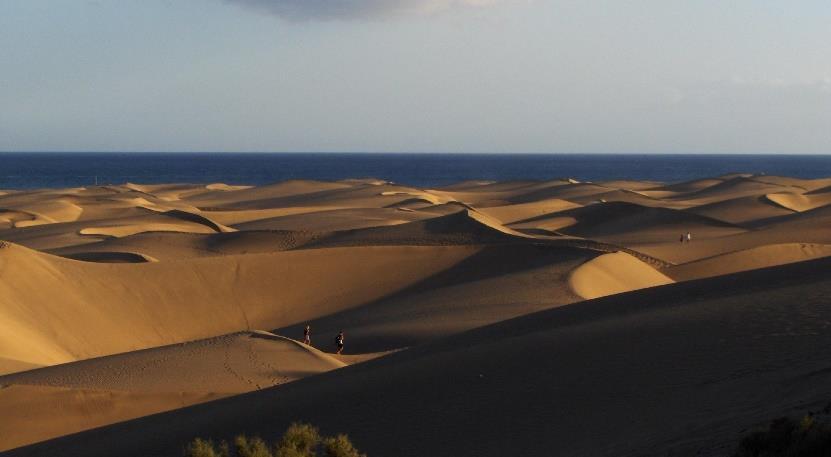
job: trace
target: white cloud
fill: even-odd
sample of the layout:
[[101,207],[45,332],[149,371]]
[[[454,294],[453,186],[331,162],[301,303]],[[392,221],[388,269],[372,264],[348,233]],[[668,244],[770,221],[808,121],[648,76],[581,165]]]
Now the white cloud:
[[454,8],[483,7],[499,3],[505,0],[225,0],[229,3],[255,8],[261,11],[279,16],[285,19],[298,21],[319,20],[364,19],[389,17],[409,15],[427,15]]

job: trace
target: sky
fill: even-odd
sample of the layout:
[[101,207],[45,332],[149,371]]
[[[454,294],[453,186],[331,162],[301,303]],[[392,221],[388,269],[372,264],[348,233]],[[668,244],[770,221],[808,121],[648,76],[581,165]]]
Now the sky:
[[831,2],[824,0],[268,0],[3,0],[0,4],[0,151],[509,152],[593,153],[831,153]]

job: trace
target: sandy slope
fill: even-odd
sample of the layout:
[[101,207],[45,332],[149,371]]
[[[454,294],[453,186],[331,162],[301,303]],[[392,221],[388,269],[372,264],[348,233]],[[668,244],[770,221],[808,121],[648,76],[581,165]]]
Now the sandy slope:
[[588,261],[572,271],[569,278],[569,285],[576,294],[585,299],[591,299],[649,287],[670,284],[673,280],[656,270],[651,266],[630,255],[623,252],[605,254]]
[[[607,241],[620,244],[629,244],[668,241],[678,241],[680,235],[689,231],[695,233],[698,238],[715,238],[745,232],[743,228],[721,221],[679,210],[646,206],[628,202],[619,201],[615,202],[599,203],[559,212],[523,222],[523,227],[530,227],[532,223],[538,223],[540,227],[570,235]],[[556,225],[552,225],[555,221],[559,221]]]
[[[334,350],[332,338],[340,330],[346,330],[347,340],[346,354],[371,353],[412,346],[473,328],[540,310],[564,305],[579,300],[568,281],[570,272],[583,263],[597,256],[596,252],[575,248],[520,245],[487,247],[446,270],[406,289],[359,307],[314,319],[309,322],[317,335],[313,341],[325,349]],[[276,333],[301,338],[301,327],[292,326],[276,329]],[[631,282],[632,288],[644,286],[637,282]]]
[[227,394],[244,392],[289,382],[308,375],[343,367],[343,363],[315,349],[292,340],[265,332],[243,332],[190,342],[130,352],[53,366],[0,377],[0,385],[35,385],[100,390],[113,390],[137,392],[207,392]]
[[744,429],[786,412],[794,414],[826,404],[831,393],[827,363],[831,337],[827,329],[828,309],[824,299],[831,291],[831,282],[823,272],[830,264],[825,260],[728,277],[678,284],[585,302],[501,323],[364,364],[284,386],[118,425],[10,453],[14,455],[48,455],[59,450],[64,455],[178,455],[180,444],[197,435],[221,437],[241,432],[270,434],[296,419],[312,420],[326,431],[345,431],[371,455],[423,456],[478,455],[548,455],[553,448],[560,455],[717,455],[726,453]]
[[0,438],[0,452],[49,438],[98,427],[147,415],[179,408],[224,397],[223,395],[208,393],[169,392],[164,394],[106,390],[102,391],[56,387],[21,385],[13,385],[0,388]]
[[777,193],[767,194],[765,197],[772,202],[787,209],[798,212],[803,212],[831,204],[831,192],[826,192],[822,193],[807,194],[789,193]]
[[736,251],[683,264],[665,270],[666,274],[676,280],[688,280],[723,275],[737,272],[797,262],[823,257],[831,256],[831,245],[821,244],[793,243],[772,244]]
[[688,211],[696,214],[731,223],[750,227],[754,226],[757,222],[780,216],[792,214],[793,211],[780,205],[774,204],[765,196],[752,196],[748,197],[740,197],[694,207],[689,209]]
[[0,377],[0,385],[7,386],[0,391],[0,435],[4,437],[0,446],[0,451],[11,448],[92,428],[236,394],[286,383],[311,375],[343,367],[344,363],[303,344],[265,332],[231,334],[220,337],[53,366]]
[[[681,453],[722,442],[751,423],[818,400],[824,389],[825,308],[827,259],[786,265],[831,254],[831,181],[734,174],[677,184],[625,181],[586,183],[568,180],[497,182],[472,181],[438,189],[420,189],[372,178],[334,182],[292,181],[259,187],[185,184],[107,186],[10,192],[0,195],[0,240],[0,286],[0,374],[0,412],[1,449],[261,388],[266,390],[145,419],[32,449],[32,455],[83,455],[83,445],[94,455],[171,453],[196,432],[223,435],[252,430],[271,433],[292,419],[307,418],[332,431],[348,431],[374,455],[551,455],[631,455]],[[312,324],[314,345],[331,352],[334,333],[346,330],[346,355],[334,358],[277,336],[250,338],[250,330],[263,329],[298,339],[304,324]],[[341,367],[344,362],[360,364],[278,387],[269,386]],[[678,241],[687,230],[694,235],[691,244]],[[13,414],[27,404],[27,415]]]
[[549,213],[562,211],[580,206],[579,204],[560,199],[547,199],[543,200],[522,204],[517,204],[480,208],[479,212],[494,218],[503,224],[509,224],[542,216]]
[[[376,247],[359,249],[329,249],[193,259],[186,262],[164,262],[135,264],[104,264],[80,262],[49,256],[18,246],[11,245],[0,250],[0,312],[3,330],[0,334],[0,357],[36,364],[52,364],[190,340],[252,328],[275,328],[358,306],[402,289],[439,272],[478,252],[477,247]],[[28,341],[25,346],[16,341]]]
[[748,232],[713,238],[702,238],[695,236],[692,243],[683,245],[677,242],[657,243],[633,243],[626,246],[655,257],[674,263],[685,263],[731,252],[770,245],[799,243],[818,244],[831,244],[831,232],[826,228],[831,221],[831,206],[819,208],[801,213],[790,214],[756,222],[756,227]]

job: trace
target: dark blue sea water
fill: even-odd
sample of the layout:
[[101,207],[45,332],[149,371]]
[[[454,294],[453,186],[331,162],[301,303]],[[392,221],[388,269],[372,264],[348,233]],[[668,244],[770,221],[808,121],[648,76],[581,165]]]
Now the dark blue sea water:
[[291,179],[337,180],[348,178],[372,177],[422,187],[441,186],[469,179],[500,180],[571,178],[586,181],[627,179],[675,182],[736,172],[762,173],[804,178],[831,177],[831,156],[737,155],[633,155],[564,154],[552,155],[526,154],[471,154],[283,153],[277,154],[239,153],[19,153],[0,153],[0,188],[12,189],[17,188],[72,187],[94,184],[97,178],[99,184],[188,182],[192,183],[265,184]]

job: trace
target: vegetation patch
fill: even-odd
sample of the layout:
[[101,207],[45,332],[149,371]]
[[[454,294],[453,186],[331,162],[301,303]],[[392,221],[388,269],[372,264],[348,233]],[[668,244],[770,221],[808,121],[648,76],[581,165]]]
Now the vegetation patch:
[[740,443],[734,457],[821,457],[831,456],[831,426],[828,414],[831,408],[827,407],[822,414],[809,414],[800,419],[783,417],[772,421],[767,429],[755,432],[743,438]]
[[347,435],[339,434],[333,437],[325,437],[321,436],[318,429],[309,424],[299,423],[293,423],[286,431],[278,442],[270,444],[259,437],[249,437],[241,434],[235,438],[232,445],[225,441],[217,443],[208,439],[196,438],[187,445],[184,452],[184,457],[336,457],[368,457],[356,449],[349,439]]

